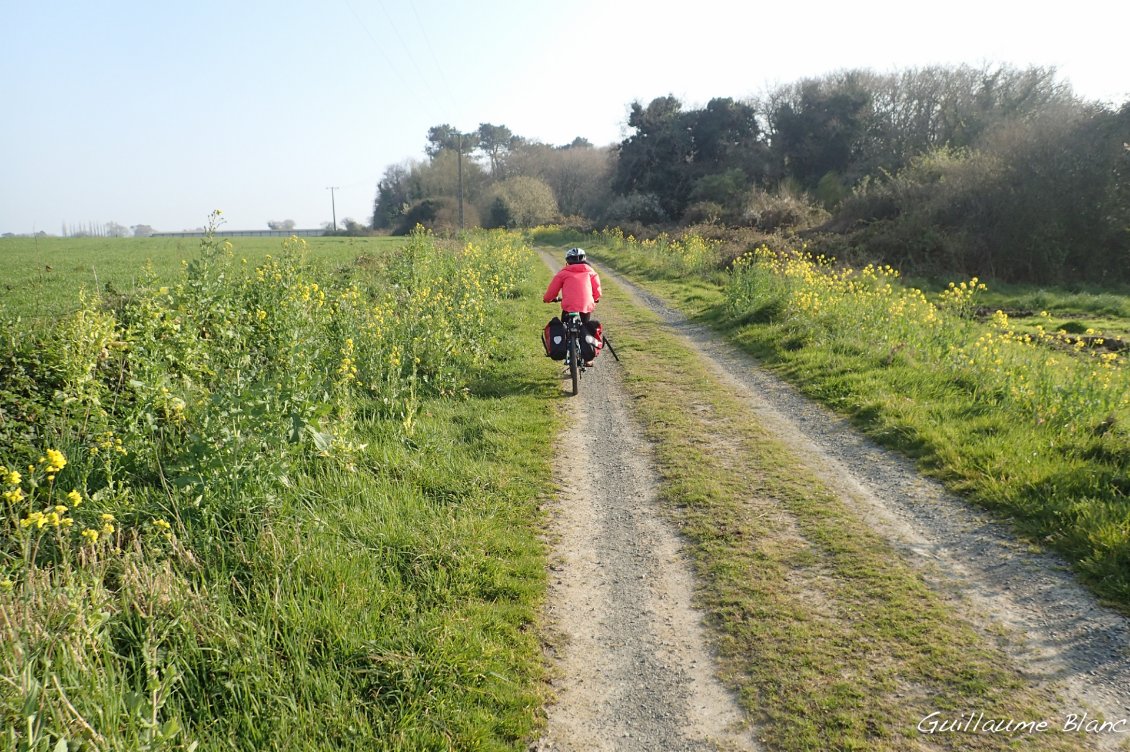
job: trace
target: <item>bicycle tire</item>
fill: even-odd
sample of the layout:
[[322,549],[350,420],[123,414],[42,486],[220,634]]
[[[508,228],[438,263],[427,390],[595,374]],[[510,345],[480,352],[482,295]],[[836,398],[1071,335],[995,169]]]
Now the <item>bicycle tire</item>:
[[580,368],[579,364],[580,358],[580,349],[579,342],[575,336],[570,336],[569,340],[570,356],[570,372],[572,384],[572,393],[575,397],[579,392],[579,382]]

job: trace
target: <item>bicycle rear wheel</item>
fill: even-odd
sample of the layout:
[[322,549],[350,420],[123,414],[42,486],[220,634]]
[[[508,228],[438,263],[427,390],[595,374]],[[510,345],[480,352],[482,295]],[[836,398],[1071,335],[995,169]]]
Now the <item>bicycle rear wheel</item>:
[[579,392],[580,356],[580,348],[578,339],[571,335],[569,345],[570,351],[569,355],[570,363],[570,372],[572,383],[572,394],[576,396]]

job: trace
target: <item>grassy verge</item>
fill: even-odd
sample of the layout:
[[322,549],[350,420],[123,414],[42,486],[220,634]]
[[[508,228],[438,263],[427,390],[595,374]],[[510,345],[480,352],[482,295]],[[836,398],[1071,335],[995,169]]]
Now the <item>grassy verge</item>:
[[0,485],[0,746],[18,750],[363,749],[522,749],[535,728],[543,690],[541,652],[534,626],[545,583],[537,499],[549,491],[547,457],[557,425],[544,406],[556,382],[543,356],[508,333],[539,331],[544,315],[538,293],[546,272],[534,255],[496,234],[451,247],[419,235],[379,258],[367,253],[355,263],[305,265],[291,252],[248,265],[216,244],[185,275],[148,277],[132,294],[108,306],[89,302],[49,331],[7,329],[0,351]]
[[[1061,552],[1093,591],[1122,612],[1130,612],[1130,416],[1125,366],[1102,362],[1103,353],[1073,355],[1064,343],[1046,334],[1040,344],[1025,343],[1023,330],[1013,327],[1007,316],[986,324],[955,317],[941,319],[925,300],[907,298],[905,310],[921,312],[901,319],[888,312],[891,294],[876,283],[856,300],[825,294],[820,277],[795,293],[783,293],[790,281],[768,281],[738,306],[727,296],[722,275],[714,273],[686,277],[670,264],[657,264],[653,254],[639,248],[597,250],[595,257],[635,276],[696,319],[713,326],[808,394],[847,416],[876,441],[915,457],[921,469],[976,503],[999,514],[1029,540]],[[811,273],[798,267],[792,280]]]
[[766,749],[783,750],[1007,749],[1019,744],[1031,749],[1073,749],[1075,741],[1062,734],[984,734],[955,732],[928,735],[918,727],[934,711],[953,721],[973,710],[987,717],[1056,722],[1053,708],[1012,666],[995,636],[979,632],[934,593],[864,521],[805,473],[802,461],[760,428],[753,413],[710,373],[700,358],[676,338],[651,313],[631,305],[614,285],[608,282],[601,317],[620,349],[628,387],[656,449],[662,478],[661,493],[692,549],[700,585],[698,597],[716,631],[725,679],[739,691],[741,702],[757,722]]

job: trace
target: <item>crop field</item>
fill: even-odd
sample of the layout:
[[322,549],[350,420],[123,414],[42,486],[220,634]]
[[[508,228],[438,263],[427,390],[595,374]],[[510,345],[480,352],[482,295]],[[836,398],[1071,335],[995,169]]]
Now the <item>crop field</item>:
[[712,323],[809,394],[848,416],[878,441],[906,452],[924,470],[1009,521],[1033,543],[1063,552],[1090,587],[1124,611],[1130,611],[1130,366],[1123,336],[1130,330],[1130,297],[1116,293],[1069,293],[1015,288],[996,294],[977,278],[936,285],[930,293],[904,282],[894,268],[870,266],[858,270],[793,248],[760,248],[727,264],[715,243],[696,237],[640,241],[613,231],[602,236],[598,259],[648,279],[703,320]]
[[[0,304],[8,313],[29,317],[51,317],[79,309],[79,290],[105,294],[125,294],[135,289],[147,272],[162,278],[177,274],[182,264],[196,257],[200,248],[200,238],[35,238],[20,237],[0,239],[0,256],[6,273],[0,283]],[[356,238],[336,237],[306,238],[309,263],[328,272],[361,256],[376,256],[403,243],[403,239],[387,237]],[[230,239],[240,258],[257,267],[267,254],[277,253],[283,239],[275,237],[238,237]]]
[[52,751],[84,743],[96,749],[378,749],[504,747],[529,736],[540,701],[540,646],[530,628],[544,583],[535,501],[549,489],[543,452],[556,426],[543,407],[550,386],[540,356],[501,335],[513,327],[539,328],[537,260],[514,235],[484,232],[458,244],[420,232],[407,239],[52,240],[0,241],[6,272],[0,308],[0,747]]

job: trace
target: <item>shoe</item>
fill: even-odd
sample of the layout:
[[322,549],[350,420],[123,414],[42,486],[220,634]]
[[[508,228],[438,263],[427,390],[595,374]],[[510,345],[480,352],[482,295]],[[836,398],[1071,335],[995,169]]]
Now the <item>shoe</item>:
[[594,361],[590,360],[588,361],[584,361],[584,365],[586,368],[590,368],[594,366]]

